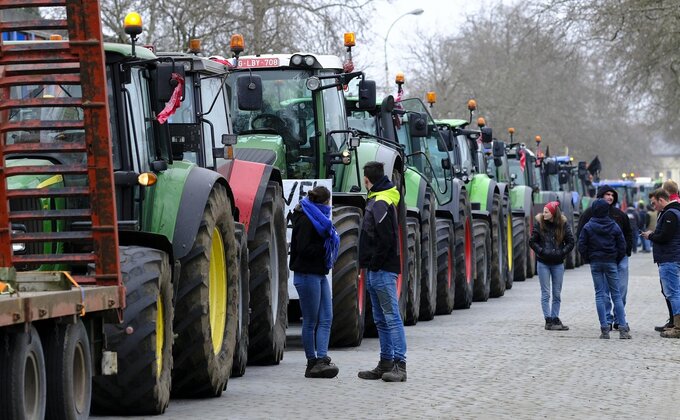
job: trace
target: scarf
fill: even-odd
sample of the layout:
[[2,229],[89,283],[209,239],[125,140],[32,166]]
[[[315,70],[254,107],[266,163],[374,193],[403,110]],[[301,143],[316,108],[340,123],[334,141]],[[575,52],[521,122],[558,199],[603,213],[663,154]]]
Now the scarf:
[[331,207],[327,205],[312,202],[305,196],[300,202],[301,208],[312,224],[319,235],[324,238],[325,260],[326,268],[330,270],[333,266],[338,256],[339,245],[340,239],[330,218],[331,214]]

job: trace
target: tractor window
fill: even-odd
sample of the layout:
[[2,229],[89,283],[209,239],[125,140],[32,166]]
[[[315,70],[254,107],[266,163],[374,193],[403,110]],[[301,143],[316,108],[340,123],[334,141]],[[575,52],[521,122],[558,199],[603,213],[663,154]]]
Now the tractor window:
[[112,85],[111,66],[106,66],[107,88],[107,98],[109,106],[109,125],[111,133],[112,156],[113,160],[113,170],[120,170],[122,165],[121,160],[120,144],[118,136],[117,115],[114,95],[114,91]]
[[221,90],[222,82],[221,78],[212,77],[203,79],[201,83],[201,90],[202,112],[207,113],[203,115],[204,119],[210,122],[203,122],[204,141],[206,164],[209,168],[213,166],[213,148],[221,144],[222,134],[228,134],[229,130],[225,98],[225,90]]
[[513,158],[508,159],[509,170],[510,174],[514,174],[516,176],[515,181],[515,185],[528,185],[527,180],[525,176],[526,165],[524,170],[522,169],[519,161]]
[[473,173],[473,157],[471,153],[467,138],[463,135],[456,136],[456,140],[461,157],[461,165],[463,170],[467,171],[468,176]]
[[132,152],[137,154],[137,158],[132,160],[134,169],[140,172],[147,171],[149,167],[149,162],[156,160],[157,156],[154,145],[152,117],[147,80],[143,73],[144,71],[138,68],[132,68],[132,82],[126,85],[124,97],[126,112],[126,127],[129,137],[135,143],[135,148]]
[[[344,95],[342,91],[335,88],[329,88],[322,91],[324,114],[324,119],[326,127],[326,132],[338,130],[347,130],[346,113],[345,108]],[[336,133],[332,138],[335,148],[339,150],[346,141],[347,133]],[[322,81],[324,85],[336,84],[336,79],[326,79]]]
[[190,75],[185,75],[185,82],[184,97],[178,109],[169,117],[167,122],[171,124],[191,124],[195,123],[196,114],[193,85],[193,77]]

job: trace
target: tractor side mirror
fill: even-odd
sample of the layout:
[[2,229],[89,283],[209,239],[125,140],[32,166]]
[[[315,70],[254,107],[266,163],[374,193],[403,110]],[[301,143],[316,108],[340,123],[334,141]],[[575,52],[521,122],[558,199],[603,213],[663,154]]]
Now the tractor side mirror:
[[451,168],[451,162],[449,158],[448,157],[446,158],[442,158],[441,161],[441,167],[445,170],[450,170]]
[[358,102],[358,109],[364,111],[370,111],[375,110],[376,106],[376,82],[369,80],[365,80],[361,79],[359,83],[358,90],[359,97]]
[[262,84],[261,78],[259,75],[245,74],[238,77],[236,82],[238,95],[237,96],[238,106],[239,110],[248,111],[256,111],[262,108],[263,101]]
[[494,158],[502,158],[505,154],[505,143],[502,141],[497,140],[493,142],[493,146],[492,151]]
[[[172,78],[172,73],[177,73],[180,77],[185,78],[185,71],[184,66],[171,63],[159,63],[156,68],[155,84],[157,101],[162,104],[164,104],[170,100],[178,83],[177,81]],[[185,84],[182,91],[182,101],[185,96]]]
[[426,137],[428,133],[428,128],[427,117],[423,114],[417,112],[409,113],[409,132],[412,137]]
[[482,142],[485,143],[490,143],[493,141],[492,128],[488,127],[482,127],[481,130]]

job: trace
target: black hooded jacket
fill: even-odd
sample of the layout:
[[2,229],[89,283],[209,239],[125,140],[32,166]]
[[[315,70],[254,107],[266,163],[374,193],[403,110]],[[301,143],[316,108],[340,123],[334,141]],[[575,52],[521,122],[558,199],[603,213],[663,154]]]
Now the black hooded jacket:
[[564,226],[564,237],[561,243],[556,243],[556,223],[543,220],[543,214],[539,214],[535,217],[536,221],[529,243],[531,248],[535,251],[538,261],[548,265],[562,264],[565,258],[572,250],[575,244],[572,232],[567,220],[566,216],[562,215],[559,223]]
[[[597,194],[597,198],[603,198],[606,192],[612,192],[614,196],[614,201],[609,207],[609,216],[614,220],[621,230],[624,236],[626,244],[626,255],[630,256],[632,252],[634,238],[628,215],[616,207],[618,200],[618,194],[615,189],[607,185],[603,185],[598,188]],[[579,220],[576,237],[579,238],[583,227],[593,216],[593,211],[592,206],[583,212]]]
[[655,231],[648,238],[654,243],[653,250],[653,258],[655,263],[680,262],[680,203],[676,202],[670,202],[660,213]]
[[608,214],[608,203],[603,200],[594,200],[592,207],[592,216],[588,222],[584,226],[578,239],[578,249],[585,263],[598,262],[603,262],[618,263],[625,257],[625,241],[622,233],[618,225]]

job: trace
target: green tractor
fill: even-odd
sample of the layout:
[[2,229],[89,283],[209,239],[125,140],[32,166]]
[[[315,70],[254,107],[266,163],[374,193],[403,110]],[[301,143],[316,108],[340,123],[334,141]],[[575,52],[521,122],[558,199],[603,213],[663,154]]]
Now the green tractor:
[[[535,155],[521,143],[514,143],[514,129],[510,133],[510,142],[507,146],[507,162],[511,181],[513,185],[511,189],[511,203],[513,214],[513,244],[515,248],[513,254],[515,259],[514,268],[514,281],[520,281],[534,276],[536,268],[536,257],[534,252],[528,245],[538,209],[534,205],[534,194],[539,190],[539,185],[536,179],[534,170],[536,159]],[[524,239],[520,239],[519,231],[524,232]]]
[[[477,252],[478,269],[475,283],[474,300],[485,301],[490,297],[498,297],[503,295],[507,287],[508,279],[511,275],[508,262],[507,225],[510,210],[509,189],[506,184],[502,185],[488,175],[485,149],[493,147],[492,129],[485,127],[485,121],[480,117],[477,130],[468,128],[470,121],[450,119],[437,121],[440,129],[451,139],[450,145],[454,158],[454,174],[467,184],[475,223],[475,240]],[[477,104],[471,100],[468,105],[471,118]],[[489,273],[483,275],[485,266]]]
[[[162,135],[155,113],[155,101],[172,95],[176,88],[163,76],[166,65],[147,49],[128,45],[92,43],[100,34],[98,3],[71,0],[65,10],[70,41],[18,42],[12,48],[32,63],[29,75],[6,80],[8,119],[4,132],[5,158],[19,169],[32,164],[33,171],[18,170],[7,180],[11,210],[24,221],[16,225],[16,258],[33,266],[48,261],[53,268],[67,262],[71,277],[86,276],[98,267],[91,257],[99,246],[116,247],[113,241],[92,247],[84,240],[107,230],[117,232],[120,247],[111,251],[119,256],[126,306],[119,314],[87,326],[88,330],[101,332],[91,344],[110,362],[117,360],[117,370],[83,358],[83,365],[92,367],[92,381],[85,377],[82,384],[92,391],[92,412],[132,415],[163,413],[171,395],[186,397],[217,397],[225,389],[233,362],[238,327],[239,267],[235,220],[239,215],[230,185],[221,174],[173,158],[170,140]],[[140,16],[132,13],[126,17],[126,31],[134,39],[142,32]],[[47,379],[48,401],[69,400],[55,396],[66,385]],[[116,214],[106,214],[105,196],[95,194],[109,180],[113,194],[108,197]],[[91,130],[96,127],[104,140],[110,132],[110,145],[93,149]],[[90,112],[93,107],[108,107],[109,114],[94,118]],[[78,396],[77,404],[86,401],[85,417],[90,410],[89,392]],[[112,216],[117,222],[99,228],[99,217]],[[91,101],[94,91],[102,92],[103,100]],[[110,171],[93,177],[90,168]],[[88,72],[100,73],[102,80],[92,79]],[[27,71],[28,67],[16,70],[16,75]]]
[[[462,288],[459,295],[464,301],[459,307],[469,307],[472,300],[472,278],[466,276],[464,235],[465,229],[465,211],[461,217],[457,209],[449,205],[453,200],[454,191],[459,192],[461,187],[450,171],[450,161],[443,140],[425,106],[417,99],[396,102],[392,96],[387,97],[371,111],[354,110],[357,98],[351,94],[346,96],[350,125],[366,137],[374,136],[378,140],[399,143],[404,150],[407,165],[404,177],[406,181],[406,200],[408,217],[418,221],[420,237],[420,287],[409,288],[406,322],[412,324],[419,320],[430,320],[437,314],[448,314],[454,309],[457,287]],[[454,223],[458,225],[461,241],[456,252],[455,230]],[[468,228],[471,228],[471,220],[468,215]]]
[[[229,183],[233,191],[235,203],[239,210],[239,220],[245,229],[236,236],[247,243],[247,265],[249,276],[242,276],[238,341],[232,375],[241,376],[245,371],[246,364],[278,364],[283,357],[286,337],[288,297],[287,284],[288,280],[286,230],[281,174],[277,168],[266,162],[252,162],[229,155],[236,139],[231,124],[230,99],[226,85],[230,70],[229,64],[191,54],[175,53],[158,53],[163,63],[174,63],[174,69],[166,65],[168,70],[180,76],[185,84],[182,103],[167,120],[165,133],[171,141],[174,159],[191,161],[199,166],[219,172]],[[239,91],[241,102],[262,102],[257,91]],[[240,38],[233,41],[235,54],[239,53]],[[165,100],[155,102],[160,108],[165,104]]]
[[[350,59],[345,63],[336,56],[308,54],[266,54],[240,57],[235,72],[244,76],[227,78],[227,84],[232,93],[232,122],[238,138],[235,155],[240,159],[272,164],[280,170],[283,180],[286,209],[289,214],[306,192],[318,184],[327,185],[332,192],[333,220],[340,237],[340,253],[332,272],[331,285],[334,315],[331,330],[331,346],[355,346],[360,344],[364,333],[365,324],[370,324],[371,312],[367,310],[364,278],[358,266],[358,239],[366,199],[361,171],[362,164],[373,160],[383,162],[387,173],[404,196],[406,190],[403,159],[399,148],[390,143],[362,137],[348,126],[343,89],[354,78],[359,78],[359,109],[375,109],[375,83],[365,80],[362,72],[351,72],[351,49],[354,44],[354,34],[346,34],[344,39]],[[403,199],[398,205],[402,267],[397,286],[401,312],[406,315],[407,288],[418,280],[415,249],[418,243],[414,224],[407,224],[407,209]],[[263,100],[260,108],[238,103],[238,92],[251,89],[255,77],[260,78]],[[297,293],[289,278],[290,311],[297,307]]]

